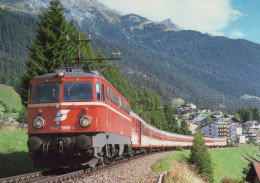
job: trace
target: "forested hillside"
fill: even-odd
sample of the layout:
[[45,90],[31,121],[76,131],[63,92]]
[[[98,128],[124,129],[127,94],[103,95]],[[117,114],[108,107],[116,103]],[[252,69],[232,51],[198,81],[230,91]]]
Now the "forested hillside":
[[25,70],[25,62],[27,59],[27,52],[28,54],[27,45],[29,48],[32,43],[32,39],[35,35],[35,31],[37,26],[36,21],[36,17],[26,14],[18,13],[14,13],[0,8],[0,68],[0,83],[8,85],[13,86],[18,90],[20,89],[20,78],[22,74]]
[[[26,63],[27,69],[22,78],[22,91],[21,95],[22,101],[25,106],[28,104],[28,92],[30,81],[33,77],[50,73],[53,73],[57,67],[75,63],[75,55],[76,49],[71,41],[67,41],[64,37],[64,35],[70,35],[70,40],[75,40],[76,35],[86,41],[87,37],[85,34],[79,32],[74,25],[66,21],[64,14],[64,9],[60,6],[60,2],[56,0],[52,0],[47,8],[39,18],[37,31],[31,47],[28,52],[28,60]],[[81,44],[80,55],[82,60],[80,64],[84,70],[89,71],[95,70],[100,72],[131,104],[131,109],[133,110],[145,120],[157,128],[173,132],[179,132],[183,134],[191,133],[187,129],[186,123],[179,128],[172,128],[172,126],[177,126],[177,122],[175,118],[169,118],[174,115],[172,108],[165,110],[168,107],[164,107],[160,97],[153,91],[146,89],[140,89],[135,87],[128,82],[115,65],[103,59],[96,62],[93,60],[85,61],[89,58],[92,59],[103,58],[102,52],[93,50],[90,44]],[[71,58],[69,59],[63,59],[65,58]]]
[[[194,102],[200,107],[209,107],[212,109],[219,109],[219,103],[230,112],[234,112],[240,106],[246,104],[238,98],[245,94],[258,96],[260,88],[258,75],[259,74],[260,45],[244,40],[233,40],[223,37],[213,37],[209,35],[194,31],[176,31],[167,29],[164,25],[152,22],[143,17],[133,14],[122,16],[116,15],[114,20],[112,21],[95,7],[90,10],[91,18],[85,18],[78,26],[82,31],[92,35],[91,44],[96,51],[101,50],[106,57],[110,57],[111,53],[120,51],[122,54],[122,61],[116,61],[115,63],[122,73],[126,76],[128,81],[139,88],[147,88],[154,89],[164,101],[170,102],[173,97],[179,96],[190,102]],[[16,13],[0,9],[1,20],[0,25],[1,30],[0,51],[0,70],[0,82],[9,85],[14,86],[19,90],[19,82],[17,79],[25,69],[24,63],[27,59],[27,52],[26,47],[32,45],[31,41],[34,37],[37,26],[36,21],[37,17],[34,15]],[[260,104],[255,100],[251,100],[248,104],[253,106]]]

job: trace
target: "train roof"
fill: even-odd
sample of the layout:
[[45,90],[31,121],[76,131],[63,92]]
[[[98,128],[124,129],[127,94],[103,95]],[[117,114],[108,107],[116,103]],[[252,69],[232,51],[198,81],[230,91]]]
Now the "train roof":
[[98,71],[90,71],[86,72],[81,68],[83,67],[62,67],[55,70],[55,73],[51,73],[43,75],[33,77],[33,79],[45,79],[58,77],[58,72],[63,71],[66,77],[100,77],[105,80],[106,80],[105,78],[100,75]]
[[141,121],[147,125],[150,129],[157,131],[169,136],[175,136],[185,138],[193,138],[193,136],[191,136],[179,134],[168,132],[157,128],[148,123],[138,115],[132,110],[131,109],[130,114],[132,114],[138,117],[140,121]]

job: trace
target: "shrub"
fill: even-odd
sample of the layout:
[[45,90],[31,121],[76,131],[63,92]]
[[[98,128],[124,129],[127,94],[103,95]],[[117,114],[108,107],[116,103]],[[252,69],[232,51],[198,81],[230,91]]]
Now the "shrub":
[[19,115],[17,121],[21,123],[28,123],[28,113],[26,108],[24,107],[20,110]]
[[183,151],[184,150],[183,147],[177,147],[176,150],[179,151]]

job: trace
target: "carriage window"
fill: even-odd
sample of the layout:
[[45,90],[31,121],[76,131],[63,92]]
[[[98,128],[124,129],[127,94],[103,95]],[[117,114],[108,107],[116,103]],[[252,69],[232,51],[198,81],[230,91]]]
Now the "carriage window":
[[102,85],[102,91],[103,101],[107,100],[105,98],[105,89],[103,83]]
[[60,83],[40,83],[42,84],[37,84],[34,86],[33,93],[33,97],[32,102],[35,103],[39,103],[54,102],[58,102],[60,97]]
[[92,87],[92,83],[90,82],[65,82],[63,86],[63,97],[64,101],[89,101],[93,99]]
[[97,82],[96,85],[96,95],[97,99],[101,101],[102,99],[101,95],[101,91],[100,82]]

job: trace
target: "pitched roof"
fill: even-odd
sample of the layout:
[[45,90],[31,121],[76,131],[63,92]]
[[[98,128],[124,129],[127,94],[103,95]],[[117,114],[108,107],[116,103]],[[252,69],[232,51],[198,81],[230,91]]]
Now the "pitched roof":
[[257,179],[254,178],[258,178],[258,183],[260,179],[260,162],[254,162],[249,171],[246,178],[247,181],[253,182]]
[[257,175],[260,180],[260,162],[254,162],[253,165],[257,174]]

